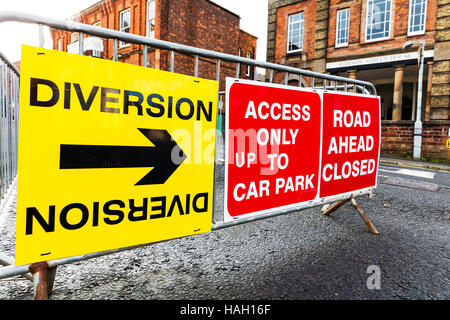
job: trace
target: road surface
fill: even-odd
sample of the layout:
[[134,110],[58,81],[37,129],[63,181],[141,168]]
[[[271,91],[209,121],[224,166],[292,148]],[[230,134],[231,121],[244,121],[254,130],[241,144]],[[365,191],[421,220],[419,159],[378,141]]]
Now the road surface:
[[[196,236],[179,239],[59,267],[51,300],[86,300],[90,299],[141,300],[166,299],[386,299],[450,299],[450,172],[445,172],[381,165],[379,172],[379,185],[373,198],[363,197],[356,199],[380,232],[378,236],[370,233],[351,205],[347,204],[328,216],[323,216],[318,207]],[[0,280],[0,300],[33,298],[33,285],[29,280],[11,278]],[[14,255],[14,200],[11,209],[0,217],[0,251]],[[217,190],[217,201],[222,202],[221,190]]]

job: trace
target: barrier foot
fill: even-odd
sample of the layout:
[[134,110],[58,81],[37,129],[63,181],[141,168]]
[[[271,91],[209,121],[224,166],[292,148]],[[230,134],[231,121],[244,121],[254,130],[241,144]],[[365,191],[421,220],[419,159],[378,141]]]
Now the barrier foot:
[[323,215],[328,215],[330,214],[349,201],[350,201],[350,199],[346,199],[346,200],[339,201],[331,205],[327,205],[323,206],[321,210]]
[[353,195],[350,196],[350,201],[351,201],[353,206],[357,211],[360,216],[366,224],[370,232],[374,234],[379,234],[378,230],[376,228],[365,213],[364,212],[363,210],[356,201]]
[[370,232],[374,234],[379,234],[378,230],[376,228],[370,220],[363,210],[356,201],[353,195],[352,194],[349,198],[335,203],[331,205],[327,205],[323,206],[321,210],[323,215],[328,215],[330,214],[342,206],[349,201],[350,201],[355,209],[363,220],[367,226]]
[[36,263],[31,265],[30,270],[33,276],[34,290],[34,300],[48,300],[48,295],[52,292],[55,278],[56,274],[56,267],[49,268],[47,262]]

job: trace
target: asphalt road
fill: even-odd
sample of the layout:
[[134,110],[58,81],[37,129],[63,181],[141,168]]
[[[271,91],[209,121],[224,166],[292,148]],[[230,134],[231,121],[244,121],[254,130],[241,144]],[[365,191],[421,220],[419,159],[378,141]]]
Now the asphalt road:
[[[402,168],[382,165],[379,172],[379,185],[373,198],[361,197],[356,199],[380,232],[378,236],[370,233],[351,205],[347,204],[329,216],[323,216],[318,207],[196,236],[179,239],[59,267],[51,300],[102,300],[106,299],[125,300],[180,299],[324,299],[450,299],[450,173],[413,169],[399,172]],[[0,300],[14,299],[25,300],[32,299],[33,291],[32,283],[19,277],[0,280]],[[11,209],[0,217],[0,252],[14,253],[14,202]],[[380,271],[379,284],[368,289],[368,281],[373,284],[373,273],[367,273],[374,266]],[[222,201],[219,189],[217,201]]]

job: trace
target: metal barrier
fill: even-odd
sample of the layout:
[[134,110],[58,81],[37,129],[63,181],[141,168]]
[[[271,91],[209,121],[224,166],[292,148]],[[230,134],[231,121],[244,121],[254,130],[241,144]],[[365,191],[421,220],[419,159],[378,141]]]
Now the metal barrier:
[[[53,19],[25,13],[5,11],[0,13],[0,23],[9,21],[37,24],[41,27],[39,46],[43,46],[42,31],[42,26],[65,31],[79,33],[79,53],[84,55],[83,40],[83,34],[114,40],[113,60],[118,61],[118,53],[119,41],[143,45],[144,65],[147,60],[147,48],[154,48],[169,51],[170,55],[169,71],[174,72],[175,58],[175,53],[194,57],[194,65],[193,76],[199,76],[199,57],[216,60],[216,80],[220,80],[222,61],[235,64],[236,78],[240,75],[241,65],[264,68],[269,72],[267,79],[270,83],[274,81],[274,72],[284,73],[283,83],[287,85],[290,74],[298,76],[298,84],[302,85],[301,79],[308,78],[311,88],[345,92],[349,90],[372,95],[376,95],[376,90],[373,84],[364,81],[314,72],[277,64],[259,61],[223,53],[207,50],[122,32],[64,20]],[[2,137],[1,141],[2,161],[0,176],[2,178],[1,193],[5,192],[7,185],[11,183],[17,172],[17,137],[18,101],[19,73],[1,54],[2,80],[1,92],[3,97],[2,102]],[[0,262],[7,266],[0,268],[0,279],[20,275],[25,275],[30,279],[29,271],[33,274],[35,299],[46,298],[52,287],[57,266],[76,262],[149,245],[148,244],[88,254],[28,265],[17,266],[13,265],[13,259],[0,254]],[[263,215],[226,222],[218,220],[213,209],[212,231],[288,213],[315,206],[318,204],[307,203],[300,206]],[[344,195],[322,200],[322,204],[348,200],[348,196]],[[365,189],[354,196],[372,195],[372,189]],[[220,105],[220,97],[226,93],[222,91],[218,93]],[[214,189],[217,185],[217,176],[215,176]],[[216,166],[218,151],[216,147]],[[256,80],[256,71],[253,78]],[[215,208],[215,198],[213,204]]]
[[12,63],[0,52],[0,200],[0,211],[6,201],[5,197],[9,188],[11,187],[17,173],[17,150],[18,126],[19,78],[19,73]]

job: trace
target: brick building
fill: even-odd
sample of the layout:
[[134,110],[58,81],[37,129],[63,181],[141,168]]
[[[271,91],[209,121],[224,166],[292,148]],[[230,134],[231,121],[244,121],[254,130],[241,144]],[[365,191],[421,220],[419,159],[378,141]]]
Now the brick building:
[[[450,162],[450,150],[446,148],[446,141],[449,137],[450,115],[450,2],[446,0],[297,0],[269,0],[267,61],[284,64],[295,67],[368,81],[374,84],[381,98],[382,130],[382,153],[411,156],[413,152],[414,121],[417,104],[418,76],[417,47],[403,50],[403,45],[408,41],[425,41],[425,61],[423,87],[422,115],[423,127],[422,156],[429,159],[437,159]],[[298,84],[298,79],[290,75],[289,84]],[[284,78],[284,74],[278,74],[274,79],[280,83]],[[303,86],[310,85],[303,78]]]
[[[112,29],[148,37],[226,53],[234,55],[239,55],[255,59],[256,54],[256,46],[257,38],[240,29],[240,16],[208,0],[103,0],[73,16],[71,20],[86,24]],[[98,40],[93,37],[85,36],[84,42],[85,54],[107,59],[112,59],[113,53],[113,39]],[[78,53],[78,33],[71,33],[58,30],[51,30],[54,49]],[[143,65],[143,46],[119,42],[118,61],[133,64]],[[148,48],[148,57],[147,66],[163,70],[168,70],[170,65],[170,52],[163,50]],[[179,54],[175,54],[175,72],[184,74],[193,75],[194,58]],[[199,58],[199,77],[211,79],[216,79],[216,62]],[[224,90],[224,80],[226,76],[235,76],[235,66],[223,61],[221,65],[221,89]],[[242,78],[252,78],[254,69],[243,67],[241,71]]]

